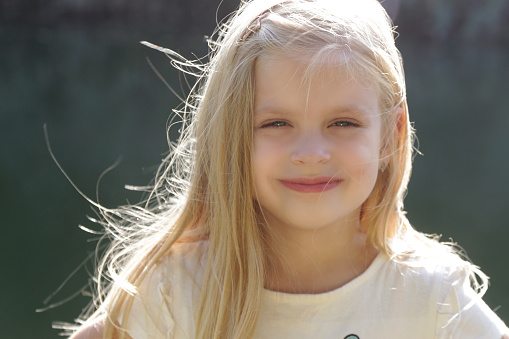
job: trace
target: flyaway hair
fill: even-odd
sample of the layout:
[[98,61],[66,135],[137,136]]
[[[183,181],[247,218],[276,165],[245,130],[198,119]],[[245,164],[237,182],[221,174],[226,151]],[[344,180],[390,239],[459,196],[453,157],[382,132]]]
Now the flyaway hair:
[[112,243],[98,265],[96,300],[89,313],[83,316],[90,321],[106,315],[105,338],[124,338],[126,324],[134,296],[143,280],[162,259],[171,254],[171,248],[179,243],[208,240],[208,259],[196,319],[196,338],[249,338],[255,329],[261,294],[263,290],[269,232],[255,198],[251,159],[253,140],[254,66],[261,57],[282,56],[302,60],[308,64],[311,73],[325,64],[337,66],[337,71],[372,85],[377,91],[382,114],[383,152],[388,168],[379,174],[374,190],[362,206],[361,224],[366,226],[371,245],[395,260],[431,252],[447,253],[448,247],[414,230],[405,216],[403,202],[411,170],[413,146],[413,131],[409,120],[402,60],[396,47],[392,22],[377,0],[256,0],[243,2],[238,10],[222,23],[209,41],[210,51],[208,64],[189,61],[171,50],[161,49],[179,70],[197,75],[197,81],[178,116],[182,119],[182,134],[159,169],[152,192],[145,203],[111,210],[102,208],[102,222]]

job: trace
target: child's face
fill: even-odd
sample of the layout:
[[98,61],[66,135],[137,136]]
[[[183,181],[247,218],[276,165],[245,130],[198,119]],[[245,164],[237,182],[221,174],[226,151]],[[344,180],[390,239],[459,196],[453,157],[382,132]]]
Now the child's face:
[[345,222],[358,225],[360,217],[360,207],[370,194],[376,181],[380,159],[381,137],[381,120],[377,96],[374,89],[341,75],[330,66],[325,65],[313,75],[311,83],[303,81],[305,65],[285,57],[273,57],[258,62],[255,71],[254,140],[253,164],[254,180],[258,201],[269,224],[283,231],[289,231],[295,228],[313,230],[341,225]]

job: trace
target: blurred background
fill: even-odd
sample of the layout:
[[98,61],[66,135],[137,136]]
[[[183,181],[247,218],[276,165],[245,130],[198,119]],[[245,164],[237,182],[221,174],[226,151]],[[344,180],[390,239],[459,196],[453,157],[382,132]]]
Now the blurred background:
[[[164,55],[139,44],[142,39],[175,50],[189,58],[204,56],[208,52],[203,36],[212,34],[217,21],[235,9],[239,0],[224,0],[217,11],[220,0],[158,0],[144,1],[122,0],[0,0],[0,212],[1,217],[0,254],[2,259],[0,317],[3,338],[55,338],[59,332],[50,328],[53,321],[72,321],[90,300],[84,291],[94,262],[86,258],[93,254],[98,237],[78,229],[80,225],[99,230],[86,216],[96,216],[89,204],[68,181],[53,161],[46,143],[43,128],[46,123],[50,144],[55,156],[75,184],[84,194],[108,207],[140,200],[142,194],[125,190],[124,185],[148,185],[167,149],[166,124],[178,100],[151,69],[149,61],[182,96],[187,92],[186,78],[173,69]],[[411,117],[419,138],[418,147],[422,155],[416,155],[414,172],[406,202],[409,218],[420,231],[444,235],[441,239],[457,241],[493,281],[485,299],[504,321],[509,322],[509,283],[507,241],[509,234],[508,194],[509,190],[509,113],[509,2],[505,0],[387,0],[384,4],[399,27],[398,45],[404,57]],[[123,161],[97,185],[100,175],[120,157]]]

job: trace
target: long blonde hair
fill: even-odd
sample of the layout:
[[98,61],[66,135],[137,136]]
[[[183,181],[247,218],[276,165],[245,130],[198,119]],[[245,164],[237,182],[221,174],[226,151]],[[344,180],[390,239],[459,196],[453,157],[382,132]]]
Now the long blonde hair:
[[[378,91],[383,120],[383,146],[388,168],[379,174],[374,190],[362,206],[361,223],[367,226],[370,244],[391,257],[399,256],[388,242],[399,239],[404,243],[407,239],[428,246],[431,241],[413,230],[404,214],[403,201],[411,171],[413,132],[409,121],[402,61],[395,43],[392,22],[377,0],[254,0],[244,3],[217,31],[215,40],[210,39],[210,62],[205,65],[188,61],[171,51],[165,51],[176,66],[185,71],[192,67],[198,68],[198,81],[180,114],[183,120],[183,133],[160,169],[151,195],[145,205],[128,206],[113,210],[103,209],[103,222],[114,241],[99,264],[96,310],[91,319],[106,313],[105,338],[125,336],[119,318],[126,322],[136,289],[147,274],[170,250],[175,243],[208,240],[208,261],[196,321],[196,337],[201,338],[246,338],[254,333],[264,282],[264,226],[259,216],[259,207],[253,197],[251,158],[253,133],[254,64],[261,55],[309,56],[310,66],[335,59],[340,69],[373,85]],[[105,277],[112,282],[104,284]]]

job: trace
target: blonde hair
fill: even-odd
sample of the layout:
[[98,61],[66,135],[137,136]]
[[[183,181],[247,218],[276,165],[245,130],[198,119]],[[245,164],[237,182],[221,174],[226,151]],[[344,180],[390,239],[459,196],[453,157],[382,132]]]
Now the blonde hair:
[[[104,336],[110,339],[115,333],[121,339],[136,289],[149,271],[166,255],[175,243],[208,240],[208,261],[202,288],[196,320],[196,338],[246,338],[254,333],[264,282],[264,248],[266,241],[257,203],[253,198],[251,155],[253,134],[254,66],[259,57],[267,55],[306,56],[311,68],[326,62],[335,62],[341,70],[373,85],[378,91],[383,120],[383,146],[388,168],[379,174],[374,190],[362,206],[361,223],[367,225],[368,239],[373,246],[394,259],[417,248],[434,246],[435,242],[414,231],[404,214],[403,201],[411,171],[413,144],[413,131],[409,121],[402,61],[395,43],[392,22],[377,0],[256,0],[245,3],[218,29],[216,41],[210,40],[210,62],[206,65],[190,62],[169,50],[165,51],[179,69],[189,72],[189,67],[198,67],[198,81],[180,114],[183,120],[183,133],[160,169],[152,193],[145,205],[129,206],[113,210],[102,209],[104,217],[103,222],[114,241],[99,264],[97,310],[90,320],[107,313]],[[397,241],[413,243],[397,251],[389,243]],[[107,276],[111,283],[102,284]]]

